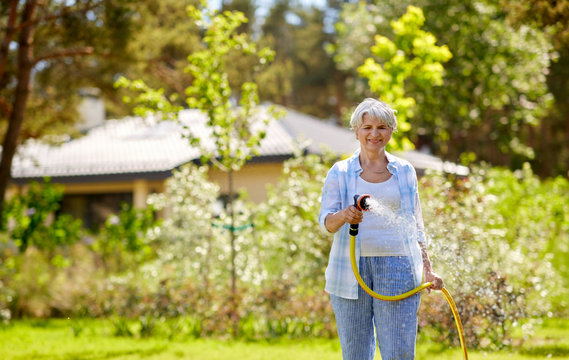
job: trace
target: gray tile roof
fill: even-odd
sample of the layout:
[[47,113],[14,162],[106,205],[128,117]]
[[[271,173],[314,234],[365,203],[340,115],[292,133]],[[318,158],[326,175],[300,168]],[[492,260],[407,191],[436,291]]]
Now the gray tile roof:
[[[12,179],[17,182],[48,176],[69,181],[79,177],[103,176],[110,179],[118,175],[138,174],[162,174],[161,177],[166,177],[172,169],[199,158],[199,151],[189,145],[188,141],[181,137],[183,128],[179,123],[172,121],[156,121],[151,118],[129,117],[118,120],[108,120],[102,125],[92,129],[81,138],[69,141],[59,146],[52,146],[36,141],[30,141],[19,148],[12,167]],[[287,115],[279,120],[272,120],[267,129],[267,137],[261,142],[260,154],[255,160],[259,161],[281,159],[291,156],[300,141],[308,153],[321,153],[320,144],[324,144],[338,155],[351,153],[359,146],[352,131],[337,126],[288,109]],[[184,110],[179,115],[179,120],[201,137],[207,137],[208,131],[205,125],[205,117],[196,110]],[[401,154],[419,169],[432,168],[444,170],[446,165],[439,158],[415,152]],[[213,142],[205,145],[213,149]]]
[[322,150],[321,146],[322,144],[338,154],[349,154],[354,152],[359,147],[359,143],[356,138],[352,130],[328,123],[308,115],[297,112],[293,110],[287,110],[287,116],[281,119],[281,124],[289,133],[294,138],[302,142],[304,140],[309,153],[321,154]]

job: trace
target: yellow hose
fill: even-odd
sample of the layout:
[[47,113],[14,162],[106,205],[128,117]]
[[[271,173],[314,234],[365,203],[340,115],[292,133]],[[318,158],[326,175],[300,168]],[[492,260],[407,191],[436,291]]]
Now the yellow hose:
[[[361,277],[357,264],[355,254],[355,236],[352,234],[350,244],[350,254],[352,269],[355,276],[359,284],[366,293],[375,298],[384,301],[395,301],[404,299],[413,295],[433,285],[431,282],[424,283],[417,287],[409,291],[399,295],[389,296],[382,295],[375,292],[367,286]],[[466,348],[462,323],[460,319],[456,305],[447,289],[443,287],[442,292],[450,306],[454,317],[459,335],[462,350],[464,359],[468,360],[467,350]]]

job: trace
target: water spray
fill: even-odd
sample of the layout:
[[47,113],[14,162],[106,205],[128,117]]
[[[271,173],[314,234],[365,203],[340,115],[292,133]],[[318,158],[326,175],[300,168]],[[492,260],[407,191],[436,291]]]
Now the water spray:
[[[351,237],[350,246],[350,254],[352,270],[359,284],[365,292],[374,298],[384,301],[398,301],[409,297],[425,289],[432,287],[433,283],[429,282],[424,283],[417,287],[409,291],[399,295],[389,296],[379,294],[375,292],[367,286],[361,277],[357,265],[355,253],[355,240],[358,233],[359,224],[350,224],[349,233]],[[459,335],[461,346],[463,353],[464,359],[468,360],[467,350],[466,348],[462,323],[460,319],[456,305],[447,289],[443,287],[441,291],[445,297],[450,307],[453,314]],[[354,206],[361,211],[370,211],[370,202],[371,196],[367,194],[362,195],[354,195]]]

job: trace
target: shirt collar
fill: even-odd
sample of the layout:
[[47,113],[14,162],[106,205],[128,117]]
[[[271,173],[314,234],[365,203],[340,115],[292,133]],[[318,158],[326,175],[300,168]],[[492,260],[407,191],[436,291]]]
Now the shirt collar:
[[386,151],[386,155],[388,160],[387,168],[389,172],[393,174],[397,172],[398,166],[399,162],[398,164],[397,158],[390,153]]
[[358,176],[363,172],[363,169],[362,168],[359,160],[360,148],[358,148],[354,153],[352,157],[353,167],[352,167],[355,174]]

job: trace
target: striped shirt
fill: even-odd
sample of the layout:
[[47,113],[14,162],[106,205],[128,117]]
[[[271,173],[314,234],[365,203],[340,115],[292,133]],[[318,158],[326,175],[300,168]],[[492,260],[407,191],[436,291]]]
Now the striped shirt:
[[[387,169],[395,177],[400,191],[401,203],[399,216],[412,224],[409,231],[404,234],[406,250],[413,264],[415,284],[420,285],[422,277],[422,257],[418,242],[425,242],[424,228],[418,192],[417,178],[415,170],[409,162],[386,152],[388,162]],[[322,190],[321,209],[319,216],[319,224],[326,232],[325,219],[328,214],[337,212],[354,203],[353,197],[356,193],[356,182],[363,170],[359,161],[359,149],[349,158],[335,163],[329,171]],[[325,291],[340,297],[351,299],[358,299],[358,283],[351,269],[349,224],[345,223],[335,234],[326,271],[326,282]],[[356,258],[359,266],[360,251],[359,234],[356,238]]]

